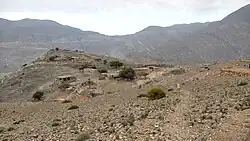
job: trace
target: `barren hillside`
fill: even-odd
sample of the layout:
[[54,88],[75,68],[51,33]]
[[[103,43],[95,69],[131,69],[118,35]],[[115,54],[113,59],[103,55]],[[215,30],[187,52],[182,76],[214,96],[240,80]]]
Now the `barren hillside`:
[[[250,108],[249,86],[250,80],[248,76],[250,71],[246,68],[242,68],[240,61],[209,64],[201,64],[189,66],[133,65],[113,58],[79,52],[63,50],[51,50],[31,63],[26,65],[20,70],[5,76],[0,82],[0,140],[23,141],[50,141],[54,140],[63,141],[78,141],[93,140],[122,141],[129,140],[142,141],[146,140],[155,141],[241,141],[248,141],[247,136],[249,132]],[[159,96],[150,97],[147,93],[153,87],[159,89],[156,93],[160,94],[165,93],[165,97]],[[136,74],[132,80],[133,72],[129,68],[129,73],[120,73],[121,70],[132,67]],[[130,77],[123,78],[125,74]],[[38,96],[42,93],[41,97]]]

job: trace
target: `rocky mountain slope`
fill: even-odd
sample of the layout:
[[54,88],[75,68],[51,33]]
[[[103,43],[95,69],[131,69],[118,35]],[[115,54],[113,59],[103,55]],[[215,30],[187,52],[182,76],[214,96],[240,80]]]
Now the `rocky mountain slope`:
[[[181,64],[199,62],[236,59],[236,58],[248,56],[250,41],[249,43],[250,29],[249,12],[250,6],[248,5],[226,17],[221,21],[206,23],[196,23],[192,24],[176,25],[169,27],[165,27],[151,26],[141,31],[134,34],[121,36],[108,36],[93,32],[88,32],[66,26],[64,26],[52,21],[46,21],[27,19],[19,21],[9,21],[4,19],[0,19],[0,52],[6,54],[11,54],[10,53],[15,54],[21,50],[27,51],[36,52],[42,53],[40,49],[37,51],[36,47],[48,49],[56,47],[81,50],[102,55],[107,55],[123,59],[128,59],[135,61],[145,62],[145,60],[153,60],[164,63],[176,63]],[[20,67],[13,63],[18,63],[20,64],[25,62],[26,57],[34,58],[34,54],[26,54],[22,56],[17,55],[7,56],[7,60],[12,60],[10,61],[1,62],[1,71],[7,71]],[[12,58],[18,58],[19,61],[14,62]],[[0,60],[4,60],[2,54]]]
[[[110,141],[122,141],[126,140],[141,141],[164,141],[168,140],[175,141],[248,141],[250,138],[248,137],[250,124],[250,106],[249,87],[250,81],[249,77],[250,72],[248,68],[244,70],[248,73],[230,73],[230,71],[238,68],[242,69],[239,61],[226,62],[217,64],[206,64],[187,66],[173,66],[169,67],[157,66],[139,66],[123,62],[126,67],[131,67],[136,71],[136,76],[134,80],[130,80],[118,79],[117,74],[123,67],[111,67],[112,62],[117,60],[113,58],[85,53],[65,50],[51,50],[18,71],[5,76],[0,80],[0,140],[7,141],[49,141],[53,140],[64,141],[95,141],[99,140]],[[165,92],[167,96],[154,100],[148,99],[145,95],[153,87],[159,88]],[[34,101],[34,94],[44,93],[40,99]],[[221,71],[227,69],[229,71]]]

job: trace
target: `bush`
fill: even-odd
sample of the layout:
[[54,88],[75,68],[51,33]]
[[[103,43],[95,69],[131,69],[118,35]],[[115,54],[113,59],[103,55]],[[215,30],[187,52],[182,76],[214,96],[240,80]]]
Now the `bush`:
[[99,71],[97,72],[102,73],[108,73],[108,70],[104,68],[102,68],[97,70]]
[[107,63],[107,60],[103,60],[103,62],[106,66]]
[[96,58],[95,61],[101,62],[103,60],[100,58]]
[[57,48],[55,48],[56,51],[60,51],[59,50],[58,46]]
[[160,99],[166,97],[166,93],[164,92],[165,91],[160,88],[152,88],[152,89],[148,91],[147,96],[149,100],[155,100]]
[[123,66],[125,65],[121,62],[119,61],[111,61],[110,63],[110,67],[118,68]]
[[56,55],[54,56],[50,56],[48,59],[48,61],[55,61],[56,57],[57,58],[59,57]]
[[25,67],[29,64],[25,64],[23,65],[21,66],[24,67]]
[[131,80],[135,79],[136,74],[134,70],[131,68],[123,68],[119,73],[118,77],[121,78]]
[[41,101],[42,98],[44,94],[44,92],[38,91],[33,95],[32,99],[33,98],[35,100]]

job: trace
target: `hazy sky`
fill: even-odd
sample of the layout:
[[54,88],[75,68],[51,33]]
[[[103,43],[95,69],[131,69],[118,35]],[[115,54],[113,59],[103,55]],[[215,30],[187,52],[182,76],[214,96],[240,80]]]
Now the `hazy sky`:
[[17,20],[25,18],[48,19],[54,20],[60,23],[72,26],[86,30],[96,31],[104,34],[113,35],[134,33],[150,25],[169,26],[175,24],[198,22],[203,22],[219,20],[234,11],[245,5],[250,3],[250,0],[0,0],[0,17],[12,20]]

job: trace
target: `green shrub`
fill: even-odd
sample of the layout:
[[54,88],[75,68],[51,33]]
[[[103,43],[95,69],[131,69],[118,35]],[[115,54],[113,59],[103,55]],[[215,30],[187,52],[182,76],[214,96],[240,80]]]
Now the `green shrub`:
[[76,138],[76,140],[74,141],[86,141],[90,138],[89,134],[84,133],[80,135]]
[[148,99],[151,100],[155,100],[160,99],[166,97],[166,93],[164,92],[165,91],[160,88],[153,88],[149,90],[147,94]]
[[57,58],[59,57],[56,55],[54,56],[50,56],[48,59],[48,61],[52,61],[50,62],[55,61],[56,57]]
[[103,60],[103,62],[106,66],[107,63],[107,60]]
[[119,61],[111,61],[110,63],[110,67],[118,68],[123,66],[125,65],[121,62]]
[[102,73],[108,73],[108,70],[104,68],[102,68],[97,70],[99,71],[97,72]]
[[93,60],[100,62],[103,60],[100,58],[97,58]]
[[134,70],[131,68],[123,68],[119,73],[118,77],[121,78],[129,80],[131,80],[135,79],[136,74]]
[[25,67],[29,64],[23,64],[22,67]]
[[32,99],[33,97],[34,100],[41,101],[42,98],[44,94],[44,92],[38,91],[33,95]]

